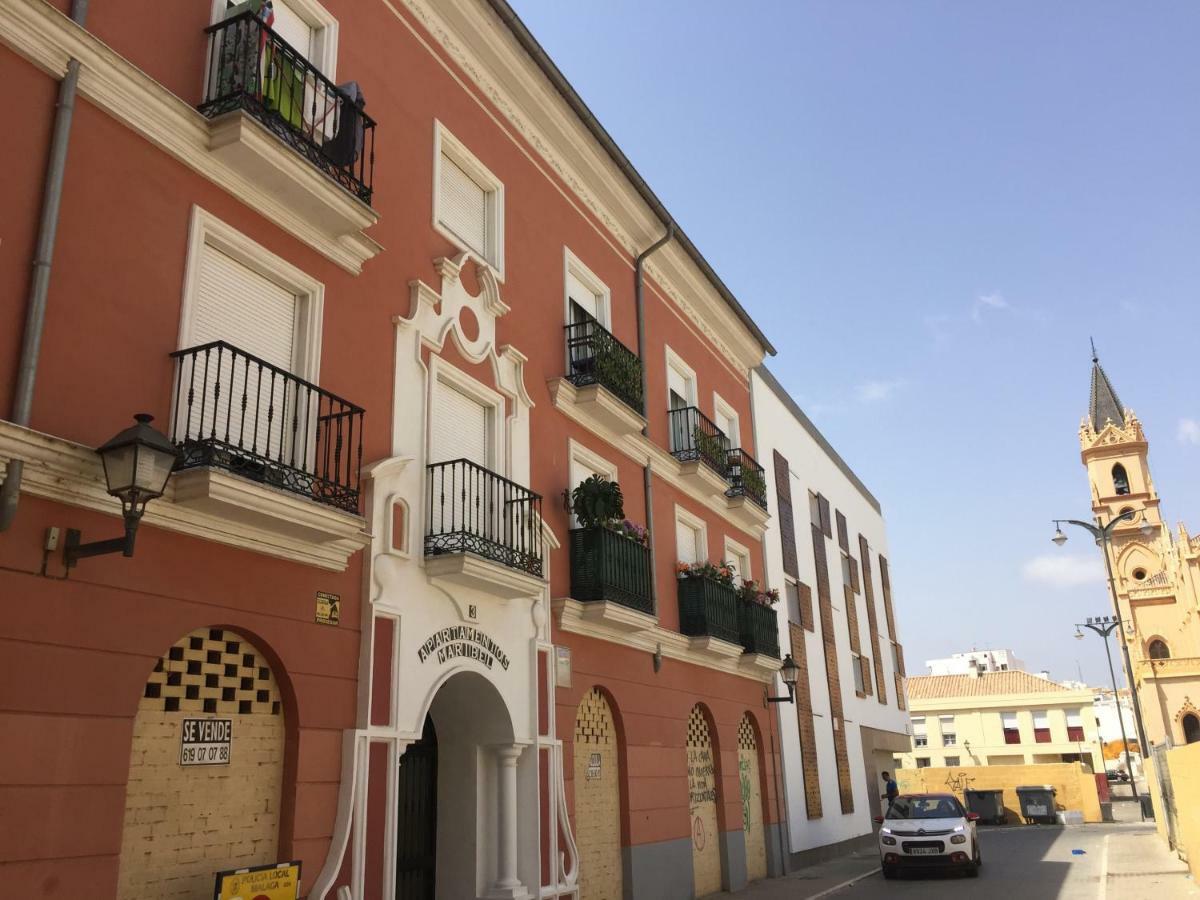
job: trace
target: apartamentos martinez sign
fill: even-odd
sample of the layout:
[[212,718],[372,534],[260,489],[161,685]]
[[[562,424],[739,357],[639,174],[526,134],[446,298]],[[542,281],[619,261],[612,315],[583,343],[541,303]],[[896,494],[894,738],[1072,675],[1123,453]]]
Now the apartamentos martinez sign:
[[434,656],[440,665],[456,658],[474,659],[491,670],[497,663],[506,672],[510,664],[509,658],[489,635],[477,628],[467,625],[458,625],[444,628],[434,632],[418,649],[417,654],[421,664]]

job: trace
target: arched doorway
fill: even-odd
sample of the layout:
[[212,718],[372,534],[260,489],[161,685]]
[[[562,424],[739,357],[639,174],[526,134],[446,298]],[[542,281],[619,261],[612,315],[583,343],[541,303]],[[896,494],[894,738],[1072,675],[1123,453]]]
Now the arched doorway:
[[472,671],[460,671],[447,678],[436,691],[423,720],[421,738],[408,745],[401,757],[397,778],[396,829],[397,841],[396,900],[450,900],[487,895],[520,896],[523,883],[518,878],[519,827],[537,822],[537,791],[518,793],[518,767],[523,762],[526,781],[537,758],[531,753],[522,761],[524,745],[514,743],[514,729],[506,701],[489,679]]
[[1193,713],[1189,713],[1184,715],[1181,722],[1183,730],[1185,742],[1189,744],[1197,742],[1200,742],[1200,717]]
[[701,705],[697,704],[692,709],[688,720],[686,746],[693,857],[694,895],[700,897],[720,891],[723,887],[720,854],[720,832],[718,824],[718,773],[708,720]]
[[405,900],[435,900],[436,843],[437,831],[437,737],[431,717],[427,715],[421,739],[407,747],[400,761],[398,773],[397,806],[402,813],[398,819],[396,869],[396,897]]
[[738,725],[738,762],[740,789],[743,809],[744,837],[746,852],[747,878],[752,881],[765,878],[767,874],[767,864],[762,791],[757,741],[754,726],[748,713]]
[[574,762],[575,836],[580,858],[580,900],[621,900],[623,889],[620,829],[620,773],[616,727],[608,701],[597,687],[583,696],[577,712],[574,733]]
[[122,900],[147,897],[212,895],[213,872],[276,862],[285,746],[284,718],[279,687],[269,663],[255,646],[235,632],[218,628],[202,628],[182,637],[158,660],[145,685],[135,718],[121,842],[118,897]]

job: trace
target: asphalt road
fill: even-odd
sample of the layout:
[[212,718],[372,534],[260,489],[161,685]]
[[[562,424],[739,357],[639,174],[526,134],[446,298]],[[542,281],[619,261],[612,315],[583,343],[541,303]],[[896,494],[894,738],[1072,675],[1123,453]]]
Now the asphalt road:
[[[892,882],[875,875],[829,895],[838,900],[865,900],[869,898],[960,898],[967,895],[974,900],[1098,900],[1149,896],[1150,885],[1126,881],[1114,886],[1109,858],[1133,836],[1126,826],[1095,826],[1067,828],[1047,827],[979,828],[984,863],[978,879],[969,879],[956,873],[907,874]],[[1155,884],[1154,896],[1160,898],[1179,896],[1173,888],[1184,886],[1176,877],[1167,891]],[[1110,846],[1108,839],[1119,842]]]

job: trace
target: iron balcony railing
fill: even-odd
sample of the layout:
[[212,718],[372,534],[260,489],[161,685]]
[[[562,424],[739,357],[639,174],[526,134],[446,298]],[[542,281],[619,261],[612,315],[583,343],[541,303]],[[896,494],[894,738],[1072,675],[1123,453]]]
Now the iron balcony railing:
[[611,601],[631,609],[650,614],[654,611],[651,596],[652,576],[649,547],[603,526],[573,529],[569,533],[572,598],[582,602]]
[[600,322],[572,301],[573,323],[564,327],[569,369],[567,379],[578,387],[594,384],[599,384],[608,389],[628,406],[640,415],[645,414],[642,387],[642,360],[602,326]]
[[177,363],[171,433],[182,454],[177,469],[210,465],[347,511],[358,513],[364,409],[222,340],[171,353]]
[[739,643],[738,597],[734,587],[700,575],[690,575],[678,579],[678,598],[681,633],[688,636],[711,636],[735,644]]
[[746,652],[764,654],[778,659],[780,655],[777,615],[773,607],[740,598],[737,600],[739,640]]
[[742,449],[738,448],[728,452],[728,474],[732,485],[727,492],[727,496],[745,496],[764,510],[768,508],[766,482],[763,467],[752,457]]
[[543,544],[541,528],[541,496],[467,459],[429,464],[427,468],[426,520],[424,549],[426,554],[471,553],[521,571],[541,577],[543,570]]
[[700,460],[724,478],[729,478],[729,438],[695,406],[669,410],[670,449],[673,455],[682,462]]
[[364,202],[371,203],[373,185],[375,121],[363,111],[364,101],[355,81],[338,87],[254,14],[249,11],[205,28],[208,39],[207,73],[201,113],[211,118],[239,109],[248,112],[327,175]]

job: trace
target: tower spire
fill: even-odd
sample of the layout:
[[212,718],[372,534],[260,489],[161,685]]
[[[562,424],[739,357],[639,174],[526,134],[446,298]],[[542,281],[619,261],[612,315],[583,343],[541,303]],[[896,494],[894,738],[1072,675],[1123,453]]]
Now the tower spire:
[[1089,418],[1093,432],[1100,432],[1109,420],[1118,425],[1123,425],[1125,420],[1125,410],[1105,372],[1100,364],[1093,340],[1091,344],[1092,348],[1092,357],[1091,392],[1089,410]]

